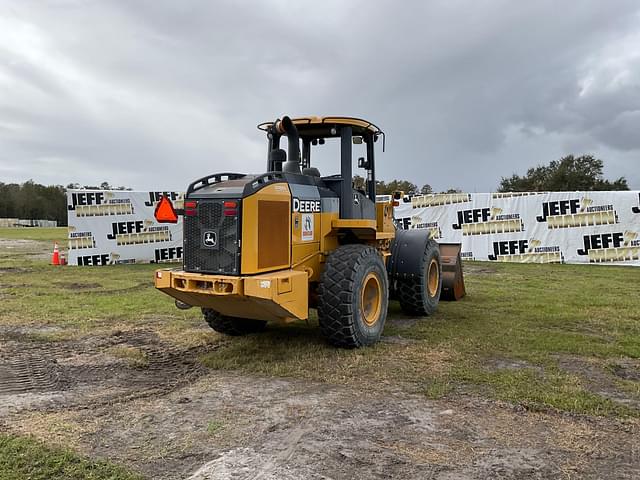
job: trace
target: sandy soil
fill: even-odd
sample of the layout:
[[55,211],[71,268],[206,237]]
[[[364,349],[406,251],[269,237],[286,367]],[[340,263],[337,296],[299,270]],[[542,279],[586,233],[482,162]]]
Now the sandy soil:
[[640,428],[637,420],[621,420],[524,411],[521,407],[465,396],[435,401],[373,385],[349,387],[287,379],[261,378],[204,369],[197,361],[199,355],[212,351],[212,346],[186,349],[166,343],[150,328],[140,328],[81,339],[50,342],[34,341],[34,333],[52,333],[20,327],[0,327],[0,429],[35,435],[49,442],[67,445],[93,457],[106,458],[129,466],[153,478],[226,479],[477,479],[638,478],[640,467]]

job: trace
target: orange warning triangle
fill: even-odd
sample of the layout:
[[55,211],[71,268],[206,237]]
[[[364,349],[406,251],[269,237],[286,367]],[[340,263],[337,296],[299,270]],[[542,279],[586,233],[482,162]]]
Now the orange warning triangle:
[[171,202],[167,196],[163,196],[157,204],[155,210],[154,215],[156,219],[159,223],[178,223],[178,216]]

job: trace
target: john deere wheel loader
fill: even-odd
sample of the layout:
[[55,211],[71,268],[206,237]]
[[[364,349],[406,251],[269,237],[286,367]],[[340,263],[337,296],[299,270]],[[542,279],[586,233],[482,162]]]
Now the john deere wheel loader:
[[[183,211],[176,211],[166,196],[157,204],[156,217],[159,221],[177,221],[177,213],[184,216],[183,269],[161,269],[155,273],[155,287],[175,298],[178,306],[201,306],[205,320],[216,331],[230,335],[240,335],[263,330],[267,322],[308,320],[309,308],[316,308],[321,331],[331,344],[342,347],[362,347],[378,342],[384,327],[390,294],[397,297],[403,310],[413,315],[429,315],[436,310],[442,287],[442,265],[439,247],[425,230],[395,230],[392,202],[376,203],[374,143],[385,134],[371,122],[351,117],[308,117],[292,119],[286,116],[273,122],[260,124],[258,128],[266,133],[268,143],[267,174],[222,173],[206,176],[190,184],[185,195]],[[314,153],[330,139],[336,139],[340,146],[340,174],[324,176],[311,163]],[[365,155],[358,159],[357,167],[366,171],[366,188],[360,191],[352,186],[353,144],[360,145]],[[288,152],[279,147],[283,136],[287,136]]]

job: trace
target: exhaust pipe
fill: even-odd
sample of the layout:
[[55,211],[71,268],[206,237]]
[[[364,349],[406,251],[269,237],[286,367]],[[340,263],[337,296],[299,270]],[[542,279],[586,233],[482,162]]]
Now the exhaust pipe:
[[278,120],[275,125],[276,130],[278,134],[285,134],[288,139],[288,157],[286,162],[282,166],[282,171],[288,173],[294,173],[301,174],[299,155],[299,135],[296,127],[288,116],[284,116],[282,120]]

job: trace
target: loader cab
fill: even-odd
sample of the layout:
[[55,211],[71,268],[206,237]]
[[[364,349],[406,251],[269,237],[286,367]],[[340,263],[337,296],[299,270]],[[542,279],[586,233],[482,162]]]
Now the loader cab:
[[[362,119],[350,117],[306,117],[294,118],[284,117],[273,122],[269,122],[258,125],[259,129],[266,132],[268,142],[267,171],[309,177],[308,182],[333,191],[340,200],[340,218],[346,219],[375,218],[376,189],[375,172],[375,151],[374,144],[385,134],[375,124]],[[321,151],[337,141],[339,145],[338,174],[323,176],[314,161]],[[364,153],[358,159],[355,173],[353,166],[354,145]],[[353,178],[356,171],[364,180],[364,185],[353,185]],[[281,148],[282,137],[286,137],[288,145],[287,151]]]

